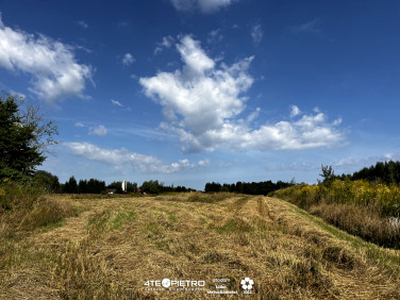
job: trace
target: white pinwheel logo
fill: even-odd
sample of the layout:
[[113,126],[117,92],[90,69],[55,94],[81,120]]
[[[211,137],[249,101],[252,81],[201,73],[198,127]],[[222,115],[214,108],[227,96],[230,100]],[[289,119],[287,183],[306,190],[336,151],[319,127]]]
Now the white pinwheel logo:
[[253,289],[252,288],[253,284],[254,286],[254,281],[248,277],[245,277],[245,278],[241,280],[241,285],[242,289],[247,290]]
[[166,278],[165,277],[162,281],[162,286],[165,288],[169,288],[171,286],[171,282],[170,279]]

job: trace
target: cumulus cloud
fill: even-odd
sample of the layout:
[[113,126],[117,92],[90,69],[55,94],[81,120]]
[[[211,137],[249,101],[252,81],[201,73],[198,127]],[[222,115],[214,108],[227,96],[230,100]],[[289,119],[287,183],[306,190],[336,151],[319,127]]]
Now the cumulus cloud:
[[292,118],[299,115],[301,112],[299,108],[295,105],[293,105],[291,106],[291,110],[290,117]]
[[192,11],[199,10],[203,13],[211,13],[215,12],[224,7],[226,7],[233,3],[236,0],[171,0],[172,3],[176,10],[181,11]]
[[86,126],[81,122],[76,122],[74,126],[80,128],[82,128]]
[[124,66],[128,66],[134,63],[136,60],[133,56],[132,54],[128,53],[124,54],[124,55],[122,59],[122,62]]
[[92,135],[103,136],[107,135],[107,130],[105,126],[104,125],[100,125],[96,127],[90,127],[89,130],[89,135]]
[[15,30],[3,24],[0,17],[0,66],[14,72],[19,71],[31,75],[32,81],[30,90],[40,98],[50,103],[72,97],[87,98],[83,93],[86,80],[91,80],[92,76],[92,71],[91,67],[77,62],[71,47],[62,43],[40,34],[36,36],[20,30]]
[[210,160],[208,159],[203,159],[205,160],[201,160],[198,162],[198,166],[201,167],[208,167],[210,164]]
[[255,57],[249,57],[239,61],[230,66],[223,63],[217,66],[216,62],[209,57],[201,47],[200,42],[195,40],[190,36],[184,36],[177,45],[177,49],[184,64],[183,69],[172,72],[159,72],[154,77],[140,78],[139,82],[143,86],[145,94],[153,99],[163,107],[165,121],[160,124],[160,128],[173,132],[179,136],[181,142],[185,144],[184,151],[191,152],[197,152],[205,150],[212,151],[218,148],[225,148],[242,151],[251,150],[298,150],[319,147],[328,147],[336,144],[344,138],[344,133],[337,128],[341,121],[340,119],[328,123],[327,115],[317,110],[311,114],[303,114],[297,106],[293,106],[290,116],[285,120],[272,123],[268,122],[256,128],[252,128],[252,122],[259,116],[260,108],[243,119],[239,117],[245,110],[248,99],[244,94],[252,85],[254,80],[248,73],[249,66]]
[[63,144],[75,155],[91,160],[111,165],[115,167],[120,167],[137,169],[146,173],[174,173],[184,169],[192,168],[195,166],[186,159],[180,160],[177,162],[169,164],[165,164],[155,156],[150,156],[128,151],[124,148],[118,149],[106,149],[90,143],[84,142],[71,142]]

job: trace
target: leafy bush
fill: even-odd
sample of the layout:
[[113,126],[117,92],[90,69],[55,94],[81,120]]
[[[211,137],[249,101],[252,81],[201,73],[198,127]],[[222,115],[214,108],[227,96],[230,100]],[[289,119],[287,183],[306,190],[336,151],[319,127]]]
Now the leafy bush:
[[23,184],[11,181],[5,181],[0,187],[0,215],[2,211],[9,210],[16,211],[14,210],[32,209],[34,204],[44,199],[43,197],[45,190],[41,187],[35,186],[29,183]]

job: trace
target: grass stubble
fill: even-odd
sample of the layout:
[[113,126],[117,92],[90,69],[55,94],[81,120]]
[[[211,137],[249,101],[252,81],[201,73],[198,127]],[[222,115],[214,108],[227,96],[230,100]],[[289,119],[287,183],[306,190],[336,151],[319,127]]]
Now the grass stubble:
[[[0,224],[1,243],[0,252],[0,299],[214,299],[216,295],[207,295],[206,290],[216,290],[213,279],[228,278],[227,290],[237,290],[239,295],[225,295],[224,298],[273,299],[400,299],[399,269],[400,251],[384,249],[353,237],[325,223],[321,220],[286,202],[274,198],[228,194],[205,195],[201,194],[180,195],[165,195],[154,197],[97,199],[76,199],[67,196],[53,196],[52,202],[74,207],[78,213],[70,215],[56,226],[44,227],[34,227],[34,219],[26,219],[12,236],[4,234],[6,225]],[[144,283],[149,280],[160,280],[164,278],[183,280],[205,280],[207,286],[201,291],[172,291],[162,288],[158,291],[146,291]],[[239,281],[248,276],[255,282],[251,295],[243,295]]]

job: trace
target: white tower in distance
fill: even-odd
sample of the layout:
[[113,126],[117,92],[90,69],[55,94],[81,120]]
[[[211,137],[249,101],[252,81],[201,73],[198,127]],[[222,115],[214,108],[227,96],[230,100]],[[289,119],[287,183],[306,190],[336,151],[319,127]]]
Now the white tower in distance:
[[123,180],[122,183],[122,190],[125,194],[127,191],[127,184],[126,180]]

